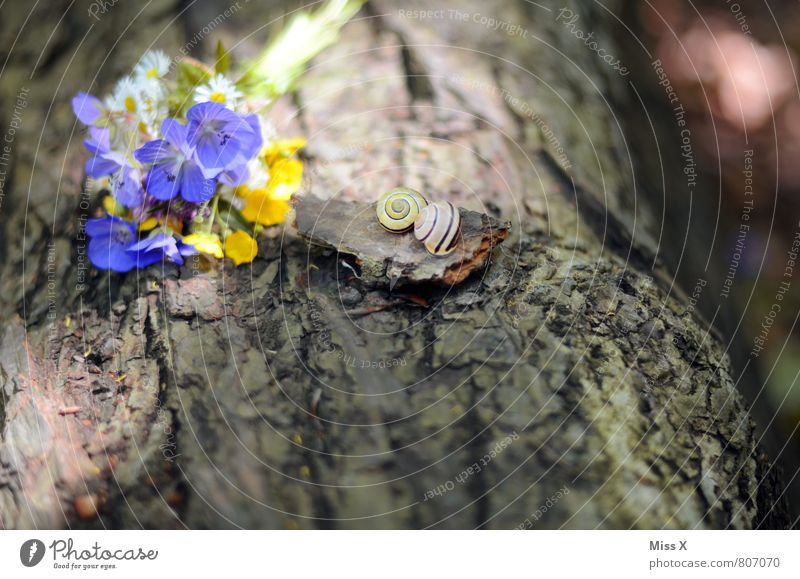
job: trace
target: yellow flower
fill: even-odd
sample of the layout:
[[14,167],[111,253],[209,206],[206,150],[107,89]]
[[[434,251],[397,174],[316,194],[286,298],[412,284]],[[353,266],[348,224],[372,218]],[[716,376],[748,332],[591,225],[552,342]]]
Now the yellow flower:
[[262,151],[262,156],[266,165],[270,166],[276,161],[282,158],[290,157],[296,154],[298,150],[302,148],[306,145],[306,139],[299,137],[297,138],[276,140],[269,143]]
[[306,144],[305,138],[290,139],[273,141],[260,152],[259,159],[264,165],[269,175],[266,182],[239,186],[235,192],[237,196],[245,200],[245,205],[241,212],[246,220],[266,226],[276,225],[284,221],[289,209],[288,201],[299,189],[302,183],[303,164],[300,160],[290,157]]
[[237,266],[246,263],[251,263],[258,253],[258,246],[256,240],[243,231],[237,230],[225,238],[224,249],[225,255],[233,261]]
[[[155,228],[156,226],[164,224],[164,219],[161,217],[158,218],[150,216],[139,224],[139,231],[149,231]],[[169,216],[166,221],[167,226],[173,231],[180,233],[183,227],[183,222],[175,216]]]
[[281,200],[288,201],[294,193],[298,191],[302,183],[302,179],[303,165],[301,161],[296,159],[283,158],[275,161],[269,165],[269,172],[270,176],[267,185],[269,191],[270,197]]
[[197,251],[219,258],[223,257],[222,245],[217,234],[197,232],[188,235],[183,238],[183,243],[194,246]]
[[154,217],[150,217],[143,221],[139,225],[139,231],[150,231],[158,225],[158,220]]
[[130,211],[120,203],[111,195],[107,195],[103,197],[102,202],[103,207],[109,215],[111,215],[125,219],[130,219]]
[[[242,216],[247,220],[251,222],[257,222],[265,226],[272,226],[283,222],[289,210],[289,205],[287,200],[275,199],[271,197],[267,189],[256,189],[247,191],[245,199],[245,205],[241,212]],[[240,194],[239,188],[236,194]]]

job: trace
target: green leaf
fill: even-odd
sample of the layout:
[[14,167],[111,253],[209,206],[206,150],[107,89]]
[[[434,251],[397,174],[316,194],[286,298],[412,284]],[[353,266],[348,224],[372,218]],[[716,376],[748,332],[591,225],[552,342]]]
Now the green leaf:
[[207,82],[210,77],[209,71],[198,63],[185,59],[178,62],[178,67],[177,82],[179,90],[184,90],[188,92],[193,92],[197,86]]
[[192,103],[192,96],[197,87],[207,82],[213,74],[213,70],[201,63],[192,59],[187,58],[178,62],[176,89],[170,99],[170,109],[174,114],[181,115]]
[[230,57],[228,52],[225,48],[221,40],[218,40],[216,48],[216,60],[215,69],[216,73],[221,74],[225,74],[230,68]]
[[255,238],[254,225],[248,222],[234,206],[228,201],[220,198],[218,204],[218,218],[225,226],[233,230],[240,230],[244,231]]

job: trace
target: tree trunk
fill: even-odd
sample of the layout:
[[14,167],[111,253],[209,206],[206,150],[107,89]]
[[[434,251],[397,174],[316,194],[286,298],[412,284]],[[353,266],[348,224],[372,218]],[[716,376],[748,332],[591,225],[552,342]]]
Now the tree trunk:
[[[627,80],[566,27],[556,8],[475,0],[421,16],[425,3],[372,3],[345,29],[340,43],[317,59],[294,96],[281,102],[271,114],[280,135],[307,135],[306,189],[316,195],[368,202],[393,186],[404,185],[513,223],[512,233],[483,271],[452,288],[419,287],[399,301],[384,288],[363,286],[341,255],[309,246],[289,230],[263,241],[252,268],[224,263],[206,271],[196,262],[117,276],[88,269],[80,225],[94,214],[96,201],[81,190],[82,140],[69,110],[69,97],[98,78],[104,90],[154,42],[173,56],[199,35],[211,47],[220,36],[241,55],[253,54],[264,39],[267,8],[244,3],[204,33],[226,6],[187,9],[170,2],[117,3],[97,20],[86,15],[89,3],[63,10],[40,6],[13,45],[20,23],[5,22],[2,43],[13,59],[3,83],[4,110],[8,116],[21,89],[27,89],[3,200],[0,371],[3,435],[0,451],[0,527],[245,528],[741,528],[785,526],[788,515],[777,476],[760,449],[719,338],[700,321],[657,257],[661,213],[637,196],[628,150],[646,141],[624,133],[617,110],[633,99]],[[614,54],[613,17],[597,4],[574,9],[579,27]]]

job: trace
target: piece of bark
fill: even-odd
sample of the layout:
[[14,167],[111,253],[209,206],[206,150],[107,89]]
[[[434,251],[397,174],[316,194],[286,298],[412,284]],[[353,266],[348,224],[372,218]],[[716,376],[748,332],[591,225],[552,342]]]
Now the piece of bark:
[[511,223],[498,221],[490,216],[461,208],[462,225],[459,242],[453,252],[444,256],[431,255],[411,232],[395,234],[386,231],[377,221],[374,204],[355,203],[334,199],[325,200],[311,195],[302,195],[294,199],[294,225],[300,235],[312,243],[332,248],[339,252],[353,256],[360,267],[362,284],[374,286],[387,285],[391,287],[409,284],[434,283],[449,286],[459,284],[476,271],[485,267],[493,248],[508,236]]

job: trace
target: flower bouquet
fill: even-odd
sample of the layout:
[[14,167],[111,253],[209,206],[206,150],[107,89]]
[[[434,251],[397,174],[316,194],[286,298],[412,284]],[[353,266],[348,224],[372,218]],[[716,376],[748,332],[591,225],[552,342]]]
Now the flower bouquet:
[[216,61],[212,67],[187,57],[176,62],[160,51],[148,51],[133,68],[132,74],[119,80],[111,94],[102,100],[82,91],[71,100],[76,119],[89,128],[84,145],[91,155],[84,168],[93,190],[103,193],[102,205],[106,216],[88,220],[84,229],[89,238],[88,257],[96,268],[124,272],[166,261],[182,265],[186,256],[200,254],[213,259],[229,258],[237,265],[251,262],[258,253],[257,235],[261,228],[282,223],[289,208],[288,200],[300,188],[303,166],[296,153],[306,144],[303,138],[281,139],[264,115],[274,101],[290,90],[310,59],[335,41],[342,26],[360,9],[361,0],[330,0],[314,13],[300,12],[256,60],[237,73],[231,66],[228,52],[218,43]]

